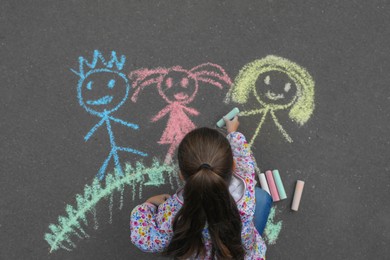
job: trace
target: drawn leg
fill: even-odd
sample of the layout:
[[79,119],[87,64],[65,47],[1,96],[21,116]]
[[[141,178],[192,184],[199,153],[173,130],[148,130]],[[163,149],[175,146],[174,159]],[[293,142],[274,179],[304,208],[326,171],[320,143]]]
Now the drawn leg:
[[113,151],[112,150],[106,159],[103,164],[100,168],[97,175],[99,180],[102,180],[104,178],[106,169],[108,164],[110,160],[113,155]]
[[270,111],[272,117],[276,125],[288,142],[292,143],[294,141],[291,138],[283,128],[281,124],[278,122],[277,118],[274,113],[273,111]]
[[172,163],[172,159],[175,151],[179,143],[180,142],[174,141],[170,146],[164,161],[165,164],[169,164]]
[[113,154],[115,166],[115,174],[120,175],[118,176],[123,176],[123,171],[120,164],[119,159],[119,157],[117,153],[117,148],[115,148],[117,147],[113,148],[113,152],[112,152]]
[[254,141],[258,135],[262,126],[263,122],[264,123],[267,113],[268,115],[268,110],[265,110],[262,118],[256,130],[255,131],[255,132],[249,144],[250,147],[252,147],[252,146],[254,142]]
[[[180,142],[179,142],[175,140],[170,146],[164,161],[164,164],[172,164],[173,156],[176,149]],[[170,184],[171,184],[171,188],[174,189],[173,182],[172,177],[173,179],[172,172],[168,172],[168,176]]]

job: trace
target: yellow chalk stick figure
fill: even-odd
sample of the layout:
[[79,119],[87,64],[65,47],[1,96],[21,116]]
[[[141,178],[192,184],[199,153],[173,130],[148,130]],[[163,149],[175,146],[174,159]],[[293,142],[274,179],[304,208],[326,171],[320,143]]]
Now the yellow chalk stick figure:
[[289,110],[289,118],[300,125],[306,124],[314,109],[314,81],[310,75],[305,69],[293,62],[277,56],[270,55],[262,59],[256,60],[244,66],[240,71],[234,82],[232,87],[226,98],[226,102],[232,100],[237,103],[243,104],[247,102],[250,95],[252,93],[261,106],[260,108],[248,111],[244,111],[240,113],[241,116],[262,115],[261,119],[249,144],[251,146],[258,135],[263,124],[268,114],[270,114],[276,126],[288,142],[293,142],[291,138],[283,128],[275,115],[275,111],[282,110]]

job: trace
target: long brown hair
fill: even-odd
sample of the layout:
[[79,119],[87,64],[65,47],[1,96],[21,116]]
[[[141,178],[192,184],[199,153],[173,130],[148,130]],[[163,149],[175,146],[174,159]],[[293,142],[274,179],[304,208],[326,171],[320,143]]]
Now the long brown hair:
[[187,134],[179,145],[178,152],[178,159],[180,171],[186,181],[183,192],[184,204],[173,220],[173,238],[163,254],[177,258],[187,258],[193,256],[204,257],[206,254],[202,231],[207,225],[212,245],[212,258],[224,259],[228,258],[243,259],[245,254],[241,239],[242,224],[237,206],[229,191],[228,187],[233,171],[233,156],[229,142],[223,135],[216,130],[208,128],[198,128]]

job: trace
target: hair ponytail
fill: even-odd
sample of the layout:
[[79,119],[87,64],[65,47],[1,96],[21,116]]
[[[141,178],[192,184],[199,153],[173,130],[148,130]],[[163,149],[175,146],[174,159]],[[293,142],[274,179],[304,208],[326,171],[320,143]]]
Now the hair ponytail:
[[204,128],[200,128],[191,132],[184,138],[179,147],[179,167],[186,181],[183,194],[184,200],[184,204],[175,217],[173,223],[174,234],[172,239],[164,254],[169,256],[173,256],[179,258],[187,258],[194,255],[198,257],[204,257],[206,253],[203,238],[203,231],[206,226],[210,235],[212,246],[212,257],[242,259],[244,258],[245,252],[241,240],[241,231],[242,225],[239,213],[235,202],[229,191],[228,186],[232,173],[233,163],[233,159],[230,145],[225,137],[215,130]]

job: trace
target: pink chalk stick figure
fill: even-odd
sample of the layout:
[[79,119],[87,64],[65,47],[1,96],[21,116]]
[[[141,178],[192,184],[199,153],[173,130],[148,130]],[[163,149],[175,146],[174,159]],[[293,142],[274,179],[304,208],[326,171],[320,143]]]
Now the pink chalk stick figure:
[[131,100],[136,102],[140,93],[146,86],[157,85],[158,92],[163,99],[169,104],[150,120],[155,122],[163,118],[164,116],[169,115],[167,125],[158,143],[170,145],[164,163],[171,163],[173,154],[184,136],[190,131],[196,128],[195,124],[191,121],[190,116],[198,116],[199,112],[195,109],[187,106],[193,101],[197,94],[200,83],[217,87],[221,90],[226,83],[229,87],[232,83],[230,78],[221,66],[210,63],[206,63],[197,66],[189,70],[184,69],[180,66],[176,66],[169,68],[141,69],[131,72],[129,77],[133,82],[134,91]]

